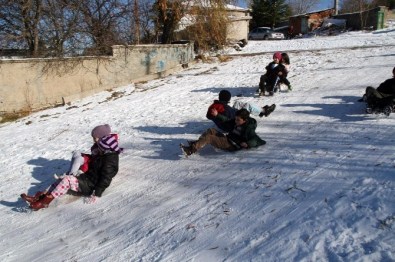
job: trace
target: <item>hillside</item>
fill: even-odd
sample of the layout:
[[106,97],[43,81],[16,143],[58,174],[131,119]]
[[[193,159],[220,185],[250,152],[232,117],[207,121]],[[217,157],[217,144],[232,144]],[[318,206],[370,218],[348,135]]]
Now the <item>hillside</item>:
[[[395,30],[370,33],[359,32],[332,37],[322,37],[284,41],[252,41],[240,53],[247,56],[236,56],[227,63],[194,64],[183,71],[162,79],[119,88],[78,101],[69,106],[41,111],[15,122],[1,125],[0,186],[0,261],[261,261],[395,261],[395,136],[395,113],[388,116],[365,114],[365,104],[356,101],[363,95],[366,86],[377,86],[391,75],[395,60]],[[120,157],[120,171],[98,202],[89,206],[80,198],[69,196],[56,200],[48,209],[32,212],[18,196],[24,192],[33,193],[48,186],[54,181],[53,174],[67,171],[72,150],[88,151],[91,144],[90,132],[93,127],[107,122],[119,136],[125,151]],[[205,118],[206,110],[221,89],[228,89],[235,98],[263,105],[275,103],[278,107],[269,117],[258,118],[257,132],[268,144],[257,149],[228,153],[208,147],[189,158],[185,158],[178,147],[179,143],[195,139],[213,124]],[[270,62],[273,51],[287,51],[291,59],[292,69],[289,75],[294,91],[277,93],[272,97],[255,98],[255,91],[264,67]]]

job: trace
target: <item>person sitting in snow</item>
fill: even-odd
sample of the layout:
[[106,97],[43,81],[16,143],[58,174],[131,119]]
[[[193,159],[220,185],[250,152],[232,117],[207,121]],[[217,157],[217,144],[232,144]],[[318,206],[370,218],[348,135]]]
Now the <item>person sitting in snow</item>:
[[393,77],[390,79],[388,79],[379,85],[376,89],[370,86],[367,87],[362,99],[358,101],[365,101],[368,105],[367,112],[371,112],[382,109],[387,106],[393,105],[395,101],[395,66],[392,71]]
[[[68,171],[61,176],[55,175],[55,178],[60,179],[67,175],[79,176],[79,175],[88,171],[89,166],[89,162],[101,152],[95,140],[91,148],[91,154],[86,154],[79,151],[73,151],[70,166]],[[91,132],[92,136],[101,137],[107,136],[111,134],[111,127],[107,124],[95,127]],[[118,135],[114,134],[116,136],[116,140],[118,140]]]
[[265,68],[266,69],[266,73],[260,77],[259,88],[260,96],[264,96],[267,91],[271,97],[274,94],[275,88],[279,81],[281,76],[283,75],[287,75],[287,71],[285,66],[283,65],[286,63],[280,63],[282,60],[282,54],[279,52],[275,52],[273,56],[273,61],[268,64]]
[[285,84],[290,92],[292,89],[292,87],[287,77],[290,70],[290,61],[289,57],[287,53],[281,53],[281,59],[280,63],[283,67],[282,69],[280,66],[281,71],[278,72],[279,82]]
[[197,141],[189,142],[189,146],[185,146],[181,144],[181,148],[187,156],[192,155],[205,146],[209,144],[216,148],[228,151],[235,151],[243,149],[248,149],[264,145],[266,142],[259,137],[255,132],[257,125],[256,119],[250,117],[248,110],[243,108],[235,112],[235,118],[228,120],[223,115],[217,114],[216,117],[224,119],[222,125],[227,134],[220,132],[214,128],[207,129],[199,138]]
[[90,157],[87,171],[78,176],[70,175],[66,175],[57,181],[49,188],[47,192],[37,192],[33,197],[22,193],[21,197],[28,202],[33,210],[37,210],[48,207],[48,206],[54,199],[62,196],[70,190],[85,196],[90,196],[88,202],[95,202],[97,197],[101,197],[106,188],[110,186],[112,180],[118,172],[119,164],[119,154],[124,150],[118,146],[118,134],[112,134],[109,125],[99,125],[94,128],[91,133],[94,141],[93,151],[97,150],[95,155]]
[[[260,77],[259,88],[260,96],[264,96],[266,91],[271,92],[273,93],[270,94],[273,94],[274,85],[277,79],[277,74],[276,69],[279,65],[281,60],[281,53],[276,51],[273,55],[273,61],[268,64],[265,68],[266,69],[266,73]],[[272,88],[268,85],[272,84],[273,88]]]
[[[252,114],[261,117],[265,116],[266,117],[270,115],[275,109],[276,105],[274,103],[270,106],[265,105],[264,107],[260,107],[251,103],[238,100],[235,101],[232,107],[228,105],[231,99],[231,93],[227,90],[221,90],[219,93],[218,100],[214,100],[214,104],[210,105],[206,114],[206,117],[214,122],[219,129],[225,130],[223,126],[223,119],[229,120],[234,118],[237,110],[244,108],[248,110]],[[219,114],[221,118],[217,117]]]

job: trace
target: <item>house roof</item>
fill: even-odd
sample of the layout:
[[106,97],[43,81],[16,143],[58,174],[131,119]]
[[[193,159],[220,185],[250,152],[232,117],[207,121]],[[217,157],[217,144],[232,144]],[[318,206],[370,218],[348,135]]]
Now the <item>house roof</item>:
[[335,10],[335,8],[329,8],[327,9],[319,10],[306,13],[302,14],[300,14],[292,16],[291,17],[307,16],[312,14],[324,12],[332,10]]
[[[188,14],[185,14],[180,20],[178,24],[178,29],[175,31],[180,31],[185,29],[196,22],[196,18],[192,15]],[[204,1],[196,3],[194,0],[193,0],[182,2],[189,7],[194,6],[210,7],[211,5],[209,1]],[[247,12],[250,10],[248,9],[228,4],[226,5],[225,6],[227,11],[236,11]],[[229,19],[232,21],[246,20],[250,20],[253,18],[250,16],[229,16]]]
[[[201,1],[197,2],[194,0],[190,0],[188,1],[184,1],[183,4],[190,7],[193,6],[211,7],[211,2],[207,0],[205,1]],[[249,9],[229,4],[226,4],[225,7],[226,9],[230,11],[230,10],[237,11],[249,11]]]

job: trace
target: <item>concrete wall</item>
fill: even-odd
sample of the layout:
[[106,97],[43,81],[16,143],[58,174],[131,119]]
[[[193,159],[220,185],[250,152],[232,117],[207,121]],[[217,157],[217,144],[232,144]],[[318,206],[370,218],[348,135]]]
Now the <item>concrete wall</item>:
[[182,65],[190,62],[194,59],[193,44],[183,45],[178,45],[113,46],[113,56],[107,57],[91,57],[60,59],[34,59],[0,60],[0,116],[7,113],[33,111],[61,104],[88,96],[98,92],[129,84],[133,82],[153,79],[165,76],[175,71],[180,70]]
[[245,40],[247,43],[248,39],[249,27],[249,23],[250,19],[249,18],[247,19],[233,20],[229,23],[227,31],[227,40],[232,41],[236,41]]

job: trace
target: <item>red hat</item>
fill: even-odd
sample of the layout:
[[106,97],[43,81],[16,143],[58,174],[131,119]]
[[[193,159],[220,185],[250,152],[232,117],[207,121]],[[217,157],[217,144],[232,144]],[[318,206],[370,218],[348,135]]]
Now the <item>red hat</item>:
[[282,56],[280,52],[275,52],[273,56],[273,59],[276,58],[279,60],[283,59],[282,58]]

